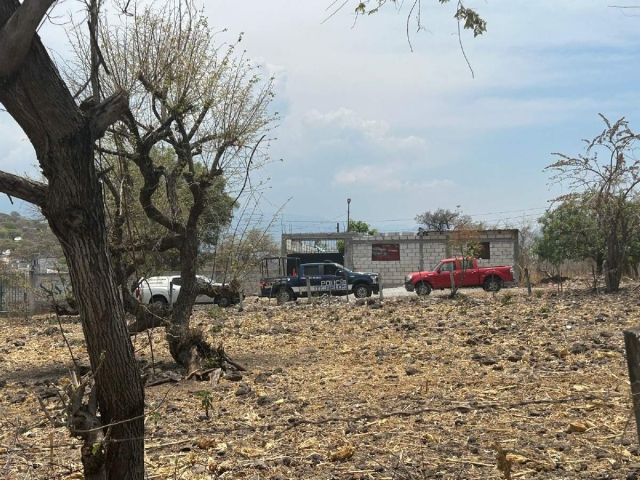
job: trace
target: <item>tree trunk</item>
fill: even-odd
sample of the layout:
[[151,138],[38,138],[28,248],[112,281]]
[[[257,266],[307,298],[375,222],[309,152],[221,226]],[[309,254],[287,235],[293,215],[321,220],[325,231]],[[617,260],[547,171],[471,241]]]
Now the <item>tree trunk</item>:
[[619,267],[615,266],[607,269],[606,275],[608,280],[607,284],[608,284],[607,290],[610,292],[614,292],[618,291],[620,287],[621,277],[621,272]]
[[56,152],[57,161],[48,168],[50,196],[43,211],[54,233],[60,241],[67,261],[74,293],[81,319],[92,369],[95,374],[98,401],[103,425],[130,420],[113,426],[106,446],[105,465],[109,479],[142,479],[144,475],[144,391],[125,321],[123,307],[115,280],[109,252],[102,193],[93,162],[93,141],[89,131],[81,131],[78,136]]
[[609,240],[607,252],[605,271],[605,277],[607,285],[607,292],[615,292],[619,290],[624,264],[624,256],[619,253],[620,247],[617,242],[616,238]]
[[205,342],[201,333],[190,329],[190,320],[195,300],[199,289],[197,285],[196,274],[197,259],[199,243],[197,232],[188,228],[182,245],[180,249],[181,273],[181,288],[171,316],[171,323],[167,330],[167,337],[170,353],[176,362],[188,369],[188,375],[200,368],[202,359],[212,355],[212,350]]
[[449,298],[453,299],[457,293],[458,289],[455,283],[453,270],[452,272],[451,270],[449,273],[450,276],[451,292],[449,296]]
[[600,277],[603,273],[603,265],[605,257],[602,253],[598,253],[595,258],[596,264],[596,275]]
[[639,441],[640,441],[640,329],[635,328],[624,331],[625,349],[627,360],[629,376],[629,382],[631,387],[633,410],[636,422],[636,428]]
[[[126,95],[119,95],[106,100],[93,110],[81,112],[37,35],[25,37],[28,53],[8,70],[5,59],[21,49],[10,43],[17,38],[16,32],[24,36],[28,28],[19,23],[27,17],[34,32],[46,10],[37,11],[34,5],[46,6],[47,2],[0,0],[0,102],[25,132],[34,148],[48,186],[5,174],[0,177],[0,191],[12,195],[39,206],[61,244],[68,264],[74,294],[80,315],[92,369],[95,375],[95,385],[102,425],[109,434],[103,445],[104,451],[91,460],[83,455],[83,463],[88,466],[86,478],[106,475],[110,480],[144,479],[144,391],[125,323],[123,307],[116,285],[108,248],[103,199],[100,182],[94,164],[94,142],[121,114],[127,106]],[[122,422],[108,428],[113,422]]]

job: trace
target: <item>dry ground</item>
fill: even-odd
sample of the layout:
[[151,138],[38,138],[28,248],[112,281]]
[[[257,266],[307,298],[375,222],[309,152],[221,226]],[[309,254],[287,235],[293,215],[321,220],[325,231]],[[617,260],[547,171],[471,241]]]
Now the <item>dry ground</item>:
[[[497,466],[496,444],[507,451],[513,479],[635,479],[640,472],[640,454],[633,421],[621,331],[640,324],[640,293],[631,289],[617,295],[598,296],[578,291],[557,295],[548,290],[530,298],[515,290],[500,292],[495,298],[481,291],[452,302],[439,293],[422,300],[415,297],[388,299],[383,306],[346,304],[307,305],[304,301],[284,307],[249,301],[244,312],[204,307],[193,320],[226,346],[227,354],[250,369],[239,382],[222,379],[217,383],[183,381],[147,387],[147,477],[159,479],[223,478],[228,479],[469,479],[506,478]],[[28,320],[7,320],[0,336],[0,478],[80,478],[78,441],[69,437],[64,429],[52,429],[39,408],[36,395],[60,386],[71,362],[55,318]],[[156,378],[176,372],[158,330],[153,335]],[[86,362],[80,325],[67,319],[63,326],[75,354]],[[145,374],[153,375],[148,335],[139,335],[134,342]],[[45,401],[52,413],[58,406],[54,397]],[[208,418],[202,403],[209,397],[212,405]]]

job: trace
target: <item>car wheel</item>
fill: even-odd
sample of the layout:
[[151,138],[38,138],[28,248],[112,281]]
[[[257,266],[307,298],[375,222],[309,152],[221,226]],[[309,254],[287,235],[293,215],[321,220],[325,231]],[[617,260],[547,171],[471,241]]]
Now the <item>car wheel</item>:
[[229,298],[227,297],[220,297],[217,299],[217,303],[219,307],[224,308],[229,307],[231,304],[231,302]]
[[168,302],[166,298],[162,296],[158,295],[154,296],[153,296],[151,300],[151,304],[160,306],[164,306],[168,305]]
[[277,301],[278,305],[281,305],[293,300],[293,293],[290,289],[286,288],[285,288],[278,290],[277,297]]
[[415,287],[416,294],[422,296],[426,296],[430,294],[431,292],[431,286],[429,283],[423,282],[419,282]]
[[485,291],[490,292],[498,292],[502,287],[502,280],[496,277],[490,277],[485,280],[483,287]]
[[371,296],[371,290],[369,286],[364,284],[358,284],[360,285],[356,285],[353,289],[353,293],[356,298],[365,298]]

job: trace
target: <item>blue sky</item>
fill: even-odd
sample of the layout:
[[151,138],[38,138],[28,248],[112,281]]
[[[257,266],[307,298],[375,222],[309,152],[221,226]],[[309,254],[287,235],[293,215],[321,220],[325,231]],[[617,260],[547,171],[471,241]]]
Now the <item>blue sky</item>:
[[[406,9],[398,12],[391,6],[354,24],[353,7],[347,7],[326,22],[328,0],[204,0],[211,26],[228,29],[228,41],[245,31],[242,44],[251,59],[275,76],[277,97],[273,106],[283,115],[269,154],[276,161],[255,175],[271,181],[261,209],[267,216],[285,203],[282,221],[276,221],[275,234],[282,226],[293,231],[335,229],[334,221],[346,221],[346,197],[351,198],[351,216],[386,231],[413,229],[412,217],[428,209],[461,207],[463,211],[490,223],[517,223],[523,218],[533,220],[561,190],[548,188],[544,167],[553,161],[551,152],[580,153],[581,139],[595,136],[603,127],[598,112],[614,119],[624,115],[639,131],[640,19],[609,7],[609,0],[467,0],[488,21],[488,33],[475,39],[467,32],[463,36],[466,52],[476,74],[472,79],[458,45],[453,5],[441,5],[435,0],[423,0],[423,31],[412,35],[413,53],[409,49],[405,34]],[[37,174],[33,152],[7,114],[0,114],[0,168],[12,172]],[[43,31],[44,42],[60,52],[66,48],[57,29],[49,27]],[[5,197],[0,202],[0,211],[14,210]]]

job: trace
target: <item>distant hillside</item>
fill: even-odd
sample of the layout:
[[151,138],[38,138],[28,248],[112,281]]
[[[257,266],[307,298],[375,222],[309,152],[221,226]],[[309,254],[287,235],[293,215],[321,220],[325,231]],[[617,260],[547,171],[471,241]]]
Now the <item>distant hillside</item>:
[[43,219],[35,219],[22,216],[17,212],[12,212],[9,214],[0,213],[0,253],[10,249],[12,259],[29,260],[42,257],[63,259],[62,251],[58,241],[49,228],[47,221]]

